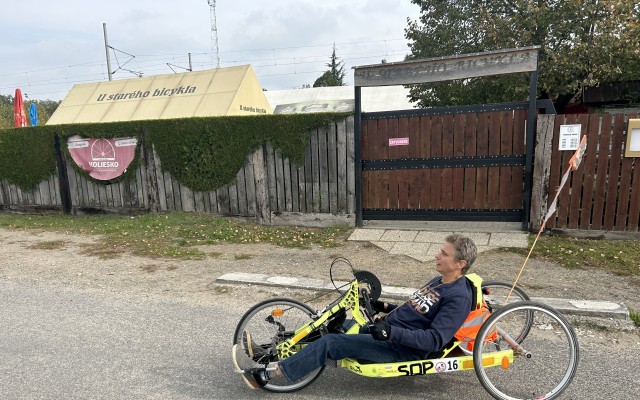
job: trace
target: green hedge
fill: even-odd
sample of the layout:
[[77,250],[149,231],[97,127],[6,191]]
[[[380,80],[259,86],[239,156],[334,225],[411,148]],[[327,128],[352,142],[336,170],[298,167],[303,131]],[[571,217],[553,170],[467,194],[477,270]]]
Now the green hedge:
[[[147,146],[154,145],[163,169],[184,185],[196,191],[209,191],[231,182],[245,162],[246,157],[262,145],[268,142],[294,163],[300,165],[304,160],[304,151],[308,141],[310,131],[345,119],[350,113],[320,113],[312,114],[241,116],[194,118],[105,123],[99,124],[74,124],[0,130],[0,176],[26,190],[55,173],[55,157],[52,140],[57,133],[65,144],[68,137],[76,135],[87,138],[136,137]],[[139,156],[138,151],[135,159],[121,179],[134,178]],[[69,163],[88,178],[92,179],[72,161],[67,150],[65,152]],[[98,183],[107,184],[112,182],[93,180]]]
[[28,127],[4,130],[0,131],[0,177],[25,190],[31,190],[40,182],[47,179],[56,172],[56,166],[54,146],[54,139],[56,131],[53,127],[43,126],[41,127]]

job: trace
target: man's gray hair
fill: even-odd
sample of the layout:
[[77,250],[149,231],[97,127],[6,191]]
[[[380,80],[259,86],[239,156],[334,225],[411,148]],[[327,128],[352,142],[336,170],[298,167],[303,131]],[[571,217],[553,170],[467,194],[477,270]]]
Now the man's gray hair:
[[473,264],[477,256],[477,248],[474,242],[470,238],[457,234],[453,234],[446,237],[446,241],[454,246],[455,250],[455,256],[454,256],[457,261],[462,260],[466,260],[466,266],[462,269],[462,273],[465,274]]

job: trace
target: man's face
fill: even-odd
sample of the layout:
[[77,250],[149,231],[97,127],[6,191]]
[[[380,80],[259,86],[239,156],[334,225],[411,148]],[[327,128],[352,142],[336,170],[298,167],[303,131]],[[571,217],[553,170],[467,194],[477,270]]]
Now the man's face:
[[466,263],[462,260],[456,261],[455,258],[455,248],[453,244],[446,242],[441,245],[440,250],[436,255],[436,269],[440,274],[444,275],[448,275],[462,269]]

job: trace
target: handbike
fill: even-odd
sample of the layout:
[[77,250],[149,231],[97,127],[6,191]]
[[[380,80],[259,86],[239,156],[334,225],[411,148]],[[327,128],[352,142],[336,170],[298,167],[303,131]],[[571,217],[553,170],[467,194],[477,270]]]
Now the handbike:
[[[454,339],[433,358],[392,363],[373,363],[367,360],[345,359],[335,362],[338,366],[360,375],[378,378],[422,375],[474,369],[481,384],[496,399],[554,399],[569,385],[577,370],[579,355],[579,346],[574,330],[566,319],[552,307],[530,300],[522,289],[515,287],[509,297],[511,285],[503,282],[488,282],[480,285],[481,279],[474,273],[465,277],[474,284],[474,296],[481,291],[484,304],[490,311],[490,315],[482,325],[474,341],[470,343]],[[250,308],[241,318],[234,335],[234,344],[242,345],[243,332],[250,332],[254,360],[262,364],[283,359],[290,356],[309,343],[328,333],[358,334],[360,328],[369,322],[374,313],[370,303],[378,299],[381,293],[381,282],[370,272],[358,271],[345,290],[337,299],[319,311],[295,299],[276,298],[263,301]],[[272,378],[262,389],[273,392],[292,392],[310,385],[325,370],[323,365],[296,383],[289,383],[283,378]],[[345,330],[342,323],[349,317],[355,322]]]

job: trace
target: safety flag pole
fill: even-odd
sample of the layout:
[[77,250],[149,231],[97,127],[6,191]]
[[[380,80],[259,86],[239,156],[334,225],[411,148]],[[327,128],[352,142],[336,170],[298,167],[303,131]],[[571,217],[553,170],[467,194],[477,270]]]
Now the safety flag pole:
[[548,220],[556,211],[558,198],[561,191],[568,179],[570,172],[577,170],[577,169],[581,162],[586,149],[587,143],[586,136],[585,134],[582,138],[577,150],[569,161],[569,165],[561,180],[561,182],[556,192],[554,199],[549,207],[532,245],[516,278],[504,302],[505,305],[508,301],[522,273],[545,226]]

